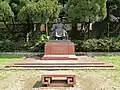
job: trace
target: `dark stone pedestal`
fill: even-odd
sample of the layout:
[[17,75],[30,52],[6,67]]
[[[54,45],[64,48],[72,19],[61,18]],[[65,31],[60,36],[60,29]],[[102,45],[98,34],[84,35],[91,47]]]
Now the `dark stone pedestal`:
[[54,41],[50,41],[46,43],[45,47],[45,51],[44,56],[40,59],[47,60],[77,60],[77,58],[74,53],[75,48],[74,45],[75,47],[74,43],[68,40],[60,40],[56,41],[58,40],[52,40]]

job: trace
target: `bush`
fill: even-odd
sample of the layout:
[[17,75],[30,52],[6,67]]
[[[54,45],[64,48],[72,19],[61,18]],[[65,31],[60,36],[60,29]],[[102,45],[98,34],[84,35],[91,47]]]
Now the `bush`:
[[0,41],[0,51],[3,52],[8,52],[16,50],[15,49],[15,44],[9,40],[2,40],[4,41]]
[[75,44],[75,51],[77,52],[82,51],[82,47],[83,41],[81,40],[73,40],[73,41]]
[[[80,40],[73,40],[71,41],[75,43],[75,51],[78,52],[109,52],[107,51],[114,52],[119,52],[120,50],[120,37],[113,37],[115,38],[110,38],[96,39]],[[15,42],[8,40],[6,40],[0,41],[0,52],[8,52],[21,51],[25,51],[40,52],[44,52],[44,47],[45,43],[51,38],[48,38],[44,35],[43,34],[40,38],[40,40],[34,45],[30,45],[30,44],[28,45],[24,43],[20,42]]]
[[29,51],[40,52],[44,52],[44,47],[45,43],[49,41],[50,39],[50,37],[45,35],[44,33],[43,36],[42,34],[39,40],[34,46],[30,47]]
[[10,40],[2,40],[4,41],[0,41],[0,52],[11,52],[22,51],[26,51],[28,49],[25,49],[24,43],[18,42],[14,42]]
[[83,46],[82,44],[83,51],[87,51],[100,52],[109,52],[107,51],[115,52],[120,51],[120,38],[119,37],[117,38],[110,38],[96,39],[90,39],[83,41]]

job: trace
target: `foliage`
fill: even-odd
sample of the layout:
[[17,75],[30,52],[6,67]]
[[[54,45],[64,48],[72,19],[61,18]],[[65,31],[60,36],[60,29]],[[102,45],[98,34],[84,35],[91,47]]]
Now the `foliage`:
[[0,51],[5,51],[3,52],[10,51],[14,51],[15,50],[15,46],[14,43],[9,40],[3,40],[5,41],[0,41]]
[[113,37],[114,35],[118,36],[118,34],[120,26],[119,22],[120,20],[120,0],[107,0],[107,16],[104,21],[107,22],[107,26],[106,24],[107,28],[103,31],[105,31],[109,37],[110,35],[111,33]]
[[29,1],[30,0],[10,0],[9,4],[11,8],[14,13],[16,19],[16,17],[22,7],[26,5]]
[[18,14],[18,18],[21,22],[22,21],[26,22],[27,20],[34,21],[35,16],[36,14],[36,10],[37,10],[36,8],[36,4],[34,3],[30,2],[25,6],[23,6],[23,7]]
[[9,2],[4,1],[0,3],[0,21],[5,21],[5,22],[10,20],[10,17],[11,19],[14,15],[14,14],[11,9],[11,8],[8,3]]
[[90,39],[83,41],[83,43],[82,47],[84,51],[96,51],[94,52],[98,51],[96,52],[102,52],[100,51],[105,52],[111,51],[118,52],[120,51],[120,37],[116,37],[118,38],[110,38],[96,39]]
[[[82,52],[80,51],[85,52],[109,52],[107,51],[114,52],[119,52],[120,50],[120,37],[116,37],[112,38],[108,38],[94,39],[96,38],[85,40],[73,40],[72,42],[76,43],[75,44],[75,51],[78,52]],[[35,44],[27,45],[23,43],[11,42],[13,41],[8,40],[0,41],[0,51],[4,52],[8,52],[21,51],[25,51],[40,52],[44,52],[44,47],[45,43],[49,41],[50,39],[50,38],[43,34],[40,38],[38,42]]]
[[110,6],[116,5],[116,6],[120,7],[120,0],[107,0],[107,4],[108,2]]
[[78,52],[82,51],[82,49],[83,41],[81,40],[73,40],[73,41],[75,44],[75,51]]
[[51,36],[46,36],[44,33],[42,36],[41,34],[40,41],[41,42],[45,42],[49,41],[50,37]]
[[94,22],[102,20],[106,17],[107,14],[106,9],[106,0],[68,0],[67,6],[66,9],[68,16],[71,21],[82,22]]
[[35,1],[37,0],[31,0],[33,1],[29,1],[26,5],[21,8],[19,13],[18,14],[18,19],[19,21],[27,23],[27,27],[28,25],[26,32],[26,42],[29,43],[31,37],[29,36],[33,36],[34,37],[35,30],[34,29],[34,23],[41,23],[46,24],[46,35],[47,33],[47,23],[50,21],[54,21],[54,19],[56,19],[58,17],[59,13],[58,1],[56,0],[39,0]]
[[[38,2],[36,6],[38,10],[40,12],[38,13],[37,17],[39,17],[39,18],[37,18],[37,20],[42,20],[44,22],[44,21],[47,21],[49,19],[49,20],[52,20],[58,18],[58,16],[60,12],[60,9],[59,10],[58,1],[57,0],[38,0]],[[40,19],[39,19],[40,18]]]
[[[23,41],[21,42],[25,41],[25,36],[26,28],[26,24],[16,24],[14,30],[13,29],[14,26],[9,24],[8,22],[7,26],[9,27],[9,30],[5,28],[4,29],[4,24],[1,23],[0,26],[1,26],[0,29],[0,40],[3,40],[8,39],[14,42],[18,42]],[[2,27],[3,27],[3,28],[2,29]]]
[[30,2],[26,4],[28,5],[23,6],[23,7],[18,14],[18,16],[19,20],[23,21],[30,20],[28,21],[39,22],[44,23],[49,19],[54,19],[58,17],[59,13],[59,9],[57,0],[40,0],[36,1],[32,0],[34,1],[28,1]]
[[18,42],[14,42],[10,40],[3,40],[1,41],[0,42],[0,52],[9,52],[22,51],[26,51],[27,50],[25,46],[24,47],[24,43]]
[[50,39],[50,37],[45,35],[44,33],[43,35],[41,35],[39,40],[35,45],[30,48],[30,50],[38,52],[37,51],[43,52],[44,51],[44,47],[45,43],[49,41]]
[[120,0],[108,0],[107,3],[107,14],[108,12],[107,20],[113,22],[118,22],[118,18],[116,17],[119,17],[120,11],[119,13],[120,7]]

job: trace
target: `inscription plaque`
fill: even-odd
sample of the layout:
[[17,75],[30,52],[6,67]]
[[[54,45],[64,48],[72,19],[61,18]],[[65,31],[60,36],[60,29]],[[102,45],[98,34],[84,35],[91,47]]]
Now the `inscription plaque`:
[[67,48],[61,47],[53,47],[51,48],[52,52],[57,53],[64,53],[66,49]]

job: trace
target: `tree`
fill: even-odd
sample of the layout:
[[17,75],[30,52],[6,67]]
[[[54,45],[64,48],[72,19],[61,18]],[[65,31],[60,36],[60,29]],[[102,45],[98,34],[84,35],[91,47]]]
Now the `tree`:
[[47,20],[50,19],[48,20],[53,20],[57,18],[58,18],[60,10],[59,11],[58,1],[56,0],[39,0],[35,1],[37,0],[34,0],[30,1],[24,6],[23,7],[18,14],[18,19],[21,21],[25,21],[26,23],[27,19],[28,19],[34,22],[46,23]]
[[67,10],[66,8],[68,16],[71,21],[82,22],[94,22],[104,20],[107,14],[106,5],[106,0],[69,0],[67,4]]
[[118,18],[116,17],[119,17],[120,13],[119,11],[120,9],[120,1],[118,0],[108,0],[107,3],[107,10],[108,16],[107,14],[107,19],[109,19],[109,21],[116,22],[114,21],[118,22]]
[[[30,32],[33,31],[33,27],[34,29],[33,24],[34,22],[46,24],[47,27],[47,23],[50,21],[52,21],[58,17],[59,13],[58,1],[56,0],[41,0],[35,1],[37,0],[32,0],[30,1],[26,4],[26,5],[21,8],[19,14],[18,12],[18,17],[19,21],[26,22],[27,22],[28,26],[27,35],[27,37],[29,37],[28,33],[32,33]],[[28,43],[28,38],[27,41]],[[32,29],[31,27],[32,25]]]
[[17,19],[17,15],[22,7],[26,5],[29,1],[30,0],[9,0],[9,4],[14,14],[15,22]]
[[29,41],[29,36],[31,32],[32,34],[33,30],[33,21],[35,20],[36,12],[37,14],[36,10],[37,11],[36,7],[36,3],[30,2],[28,3],[20,9],[20,10],[17,16],[18,20],[21,22],[27,23],[27,28],[25,32],[26,40],[27,44]]
[[[90,23],[94,23],[99,21],[104,20],[107,15],[106,2],[106,0],[68,0],[67,6],[66,8],[66,12],[69,19],[74,25],[75,23],[75,25],[72,26],[76,29],[76,25],[75,27],[76,23],[80,22],[83,23],[83,26],[87,26],[87,28],[86,30],[89,32],[89,28],[88,27],[90,27]],[[88,25],[85,24],[88,23]]]
[[46,25],[46,35],[48,36],[47,24],[49,21],[53,21],[52,22],[57,18],[58,18],[60,11],[60,9],[58,5],[58,1],[56,0],[39,0],[36,7],[37,7],[38,11],[37,20],[39,22],[45,23]]
[[113,37],[113,33],[117,33],[115,35],[119,34],[118,35],[120,34],[118,33],[120,28],[120,23],[119,25],[120,17],[120,0],[107,0],[107,14],[108,12],[107,16],[105,20],[107,23],[107,28],[105,32],[103,33],[107,33],[108,38],[110,35],[110,33]]
[[[60,11],[58,4],[58,1],[56,0],[38,0],[36,7],[37,7],[38,11],[37,18],[38,22],[42,22],[41,21],[45,23],[46,23],[46,21],[50,21],[51,20],[52,21],[57,18],[58,18]],[[39,20],[39,18],[40,18],[40,19]],[[50,20],[48,20],[48,19],[49,19]]]
[[2,1],[0,4],[0,21],[4,23],[7,29],[10,30],[9,27],[6,22],[10,21],[14,16],[14,14],[11,9],[11,8],[8,3],[7,1]]

